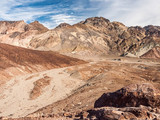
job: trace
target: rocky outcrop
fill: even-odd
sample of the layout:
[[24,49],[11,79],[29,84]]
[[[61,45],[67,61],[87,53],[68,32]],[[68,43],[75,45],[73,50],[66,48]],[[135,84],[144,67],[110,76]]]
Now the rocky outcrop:
[[146,53],[141,56],[141,58],[150,58],[153,59],[151,58],[155,59],[159,59],[160,57],[160,46],[159,48],[158,46],[150,50]]
[[149,119],[154,119],[158,120],[160,117],[160,91],[157,89],[152,86],[154,85],[148,84],[132,84],[117,91],[112,93],[104,93],[95,103],[95,109],[87,111],[89,112],[89,116],[87,116],[91,118],[94,117],[101,120],[118,120],[137,119],[144,119],[142,120]]
[[160,107],[160,91],[154,88],[153,85],[149,84],[135,84],[128,86],[121,89],[115,92],[111,93],[105,93],[95,102],[95,106],[96,108],[99,107],[109,106],[112,107],[137,107],[141,105],[155,107]]

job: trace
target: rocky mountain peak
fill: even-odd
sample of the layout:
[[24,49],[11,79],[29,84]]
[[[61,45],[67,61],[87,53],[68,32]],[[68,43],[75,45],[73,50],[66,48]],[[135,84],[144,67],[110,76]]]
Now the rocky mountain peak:
[[30,25],[31,25],[33,29],[35,29],[39,31],[41,33],[43,33],[49,30],[49,29],[40,23],[38,22],[40,21],[35,21],[29,24]]
[[146,35],[154,37],[160,37],[160,26],[147,25],[149,26],[145,26],[144,28],[146,31]]
[[0,25],[3,24],[9,25],[12,24],[25,23],[24,20],[21,20],[17,21],[0,21]]
[[27,25],[23,20],[19,21],[0,21],[0,33],[3,34],[8,34],[14,31],[20,31],[20,32],[24,31],[24,26]]
[[35,21],[30,24],[40,24],[39,21],[35,20]]
[[100,27],[104,25],[105,25],[105,26],[109,24],[110,21],[108,19],[101,17],[92,17],[87,19],[83,22],[80,23],[85,24],[87,24],[95,26],[99,26]]
[[62,28],[72,26],[70,24],[66,23],[62,23],[60,24],[55,28]]

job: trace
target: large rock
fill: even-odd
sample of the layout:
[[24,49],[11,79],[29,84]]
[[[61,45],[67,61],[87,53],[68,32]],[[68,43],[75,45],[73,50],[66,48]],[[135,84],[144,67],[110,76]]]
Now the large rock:
[[115,92],[111,93],[105,93],[95,102],[95,106],[96,108],[99,107],[109,106],[116,107],[137,107],[141,105],[147,106],[156,107],[160,108],[160,91],[158,90],[151,84],[145,83],[147,84],[133,84],[123,88]]
[[160,91],[153,87],[153,85],[151,84],[145,83],[147,84],[133,84],[123,88],[115,92],[111,93],[104,93],[95,103],[95,107],[97,108],[88,111],[89,113],[88,118],[93,118],[101,120],[126,120],[130,119],[141,120],[159,120],[160,118]]

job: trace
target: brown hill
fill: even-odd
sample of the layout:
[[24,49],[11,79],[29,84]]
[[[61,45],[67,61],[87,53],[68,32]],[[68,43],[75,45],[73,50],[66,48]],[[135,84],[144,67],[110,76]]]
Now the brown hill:
[[50,51],[39,51],[22,48],[0,43],[0,74],[1,82],[14,76],[30,73],[46,70],[52,69],[53,68],[57,68],[75,65],[85,63],[84,61],[74,58],[69,57]]
[[152,49],[148,51],[148,52],[141,56],[141,58],[150,58],[159,59],[160,57],[160,47],[156,47]]

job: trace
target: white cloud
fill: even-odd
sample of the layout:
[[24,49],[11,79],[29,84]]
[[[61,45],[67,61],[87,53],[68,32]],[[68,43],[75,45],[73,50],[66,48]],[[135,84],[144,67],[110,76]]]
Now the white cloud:
[[41,1],[45,1],[43,0],[31,0],[33,1],[27,0],[23,1],[23,0],[22,1],[18,0],[8,0],[6,1],[2,1],[0,5],[0,18],[4,20],[12,20],[10,21],[18,20],[22,20],[22,19],[26,21],[33,21],[36,17],[49,14],[52,13],[56,13],[56,11],[52,11],[48,10],[50,9],[49,7],[47,8],[43,7],[39,8],[35,8],[27,6],[23,7],[18,7],[16,6],[23,5],[30,3],[34,3],[38,1],[38,2]]
[[83,17],[74,16],[74,15],[61,14],[58,14],[50,16],[51,17],[50,20],[46,20],[41,22],[43,25],[51,29],[55,28],[57,26],[62,23],[67,23],[71,25],[72,25],[84,19]]
[[52,19],[56,24],[57,25],[58,25],[62,23],[64,23],[73,24],[73,23],[77,22],[76,16],[74,16],[63,14],[57,14],[59,15],[54,15],[53,14]]
[[144,26],[150,24],[156,25],[160,25],[160,0],[90,0],[90,2],[95,2],[99,3],[100,10],[99,11],[97,15],[99,16],[103,16],[109,19],[114,21],[118,21],[122,22],[127,25],[130,26],[135,25],[139,25]]

